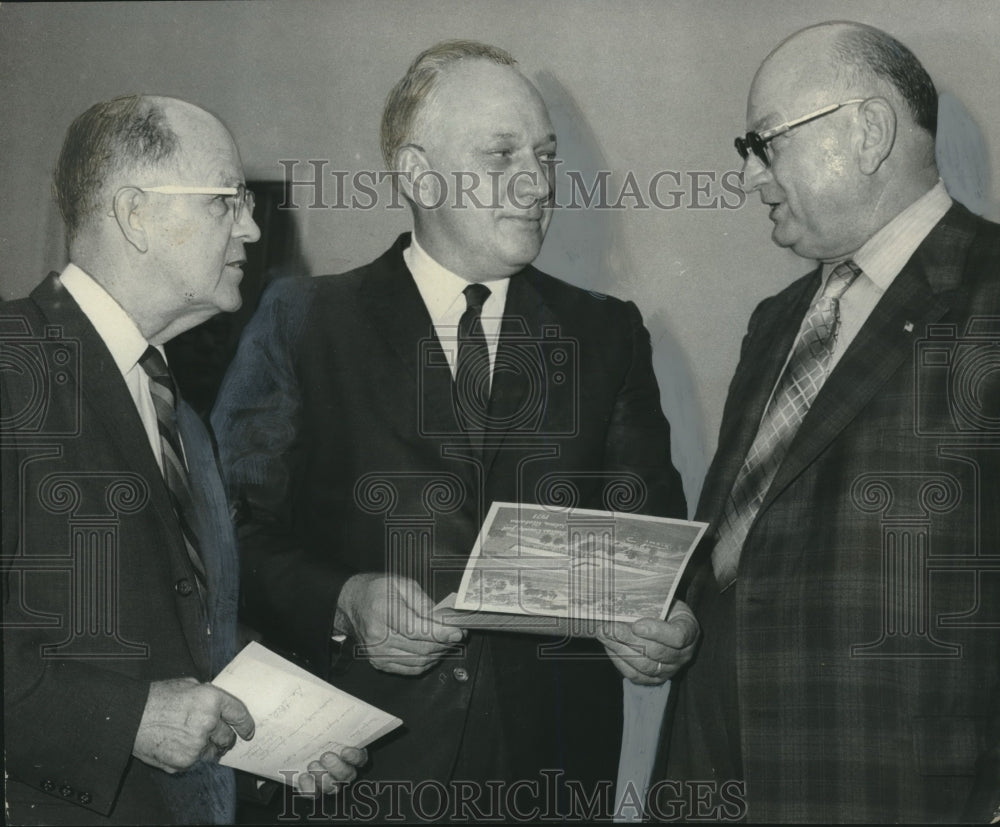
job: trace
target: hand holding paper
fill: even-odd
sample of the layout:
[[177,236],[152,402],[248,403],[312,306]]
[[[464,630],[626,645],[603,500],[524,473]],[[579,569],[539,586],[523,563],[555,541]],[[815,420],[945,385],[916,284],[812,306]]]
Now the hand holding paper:
[[374,668],[391,673],[405,675],[419,675],[435,664],[449,649],[451,645],[460,642],[463,636],[461,631],[441,623],[433,615],[435,605],[415,580],[395,575],[359,574],[351,578],[343,588],[338,605],[338,628],[342,625],[339,619],[343,616],[356,639],[366,647],[368,659]]
[[600,637],[622,674],[641,683],[660,683],[690,658],[699,626],[685,606],[666,619],[683,572],[707,524],[636,514],[520,503],[493,502],[471,554],[459,590],[440,602],[438,609],[447,622],[466,628],[486,628],[549,635]]
[[366,764],[368,757],[366,749],[350,747],[343,747],[336,751],[332,750],[322,754],[318,760],[310,762],[305,773],[298,776],[297,785],[300,792],[308,794],[330,794],[338,792],[341,786],[354,780],[358,769]]
[[254,721],[244,704],[236,697],[210,684],[201,684],[192,677],[152,682],[133,747],[133,756],[170,774],[188,769],[200,760],[213,760],[230,749],[239,737],[247,740],[254,735]]
[[331,792],[337,785],[354,779],[356,768],[366,763],[367,756],[363,747],[402,724],[401,720],[329,684],[256,643],[251,643],[241,651],[213,682],[217,686],[241,697],[257,724],[253,741],[237,741],[231,750],[220,758],[219,763],[297,787],[306,792]]
[[597,637],[604,646],[610,658],[622,675],[635,684],[647,686],[659,685],[671,678],[692,658],[700,632],[700,627],[689,607],[679,600],[672,608],[667,621],[649,617],[640,619],[630,624],[616,623],[609,631],[601,631]]

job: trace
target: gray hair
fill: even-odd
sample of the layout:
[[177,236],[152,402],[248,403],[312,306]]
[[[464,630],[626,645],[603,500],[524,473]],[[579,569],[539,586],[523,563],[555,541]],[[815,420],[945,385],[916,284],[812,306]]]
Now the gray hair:
[[178,137],[168,124],[166,115],[160,106],[146,97],[131,95],[96,104],[75,119],[67,131],[54,173],[53,181],[54,193],[65,224],[68,240],[74,239],[88,219],[101,210],[99,196],[105,184],[119,173],[136,167],[157,164],[174,155],[179,145]]
[[497,47],[471,40],[449,40],[437,44],[422,52],[411,64],[405,74],[392,89],[387,98],[381,122],[381,151],[387,167],[392,168],[396,151],[408,141],[422,107],[437,84],[443,71],[450,66],[464,59],[485,59],[502,66],[513,66],[517,63],[508,52]]

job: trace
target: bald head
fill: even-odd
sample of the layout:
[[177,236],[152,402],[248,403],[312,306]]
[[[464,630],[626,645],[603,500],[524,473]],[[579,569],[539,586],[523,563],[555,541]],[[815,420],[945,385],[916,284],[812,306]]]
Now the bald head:
[[241,305],[239,286],[246,257],[243,246],[259,238],[238,150],[228,130],[213,114],[175,97],[129,96],[95,104],[70,125],[54,176],[55,191],[66,223],[69,259],[92,277],[123,308],[149,342],[158,345],[220,311],[233,311]]
[[888,34],[861,24],[838,22],[809,27],[787,38],[767,56],[753,79],[747,106],[747,130],[766,136],[760,148],[768,157],[750,154],[743,169],[745,190],[759,192],[774,225],[772,240],[806,258],[834,261],[852,254],[895,216],[931,188],[938,179],[934,149],[937,96],[929,76],[910,51]]
[[930,76],[908,48],[890,35],[874,27],[852,22],[828,22],[804,29],[788,37],[768,55],[755,76],[751,94],[761,86],[774,85],[780,78],[784,93],[817,102],[817,107],[831,102],[859,98],[883,97],[893,105],[897,117],[924,131],[931,140],[936,132],[937,110],[937,93]]

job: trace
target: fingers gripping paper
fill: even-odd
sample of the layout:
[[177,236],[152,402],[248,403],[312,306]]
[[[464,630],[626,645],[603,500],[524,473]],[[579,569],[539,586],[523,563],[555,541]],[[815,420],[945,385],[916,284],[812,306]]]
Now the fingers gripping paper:
[[248,708],[256,724],[254,737],[248,741],[238,740],[231,750],[220,758],[221,764],[287,784],[328,749],[339,746],[363,747],[402,724],[401,720],[329,684],[253,641],[242,650],[212,683],[239,698]]

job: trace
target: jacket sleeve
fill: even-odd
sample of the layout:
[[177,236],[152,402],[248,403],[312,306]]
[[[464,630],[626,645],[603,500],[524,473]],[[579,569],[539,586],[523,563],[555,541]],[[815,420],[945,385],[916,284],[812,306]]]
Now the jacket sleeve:
[[605,442],[604,471],[609,474],[620,473],[634,474],[640,479],[645,490],[645,502],[640,510],[650,515],[686,519],[686,505],[681,479],[671,461],[670,427],[662,411],[659,389],[653,368],[650,336],[634,303],[628,301],[624,306],[631,359],[615,400]]
[[[38,600],[65,595],[71,581],[66,570],[45,567],[57,550],[51,550],[39,562],[26,551],[25,532],[31,530],[24,516],[27,506],[22,471],[35,456],[58,456],[59,447],[46,446],[27,448],[17,441],[18,412],[31,397],[30,374],[26,371],[0,370],[0,472],[2,476],[2,553],[0,560],[3,612],[3,700],[4,770],[8,779],[104,815],[110,815],[132,759],[132,750],[150,684],[101,667],[101,658],[67,659],[47,652],[47,647],[57,648],[71,633],[66,620],[51,612]],[[7,789],[7,804],[15,799],[14,791]]]
[[325,677],[328,667],[336,604],[344,582],[354,573],[338,565],[331,555],[320,555],[303,545],[295,530],[295,500],[302,473],[303,455],[309,450],[302,433],[302,391],[297,365],[303,333],[309,323],[310,299],[313,289],[309,278],[285,278],[274,283],[265,293],[260,306],[244,332],[236,355],[225,377],[211,419],[218,445],[223,473],[233,507],[240,547],[242,588],[241,613],[245,621],[263,634],[266,641]]
[[[6,629],[4,647],[4,723],[5,771],[10,779],[107,816],[111,814],[132,758],[132,751],[150,686],[90,664],[60,660],[45,661],[37,656],[39,641],[26,630]],[[5,603],[5,622],[9,623],[14,616],[9,601]]]

